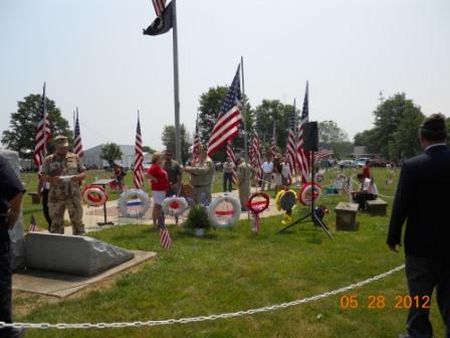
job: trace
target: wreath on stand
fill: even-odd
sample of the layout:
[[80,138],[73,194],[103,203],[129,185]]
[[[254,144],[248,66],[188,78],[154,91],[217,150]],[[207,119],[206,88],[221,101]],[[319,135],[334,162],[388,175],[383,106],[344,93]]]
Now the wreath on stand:
[[256,192],[251,195],[247,203],[247,207],[250,211],[252,218],[252,230],[255,234],[259,232],[260,224],[260,218],[259,214],[268,208],[270,203],[270,198],[268,194],[261,192]]

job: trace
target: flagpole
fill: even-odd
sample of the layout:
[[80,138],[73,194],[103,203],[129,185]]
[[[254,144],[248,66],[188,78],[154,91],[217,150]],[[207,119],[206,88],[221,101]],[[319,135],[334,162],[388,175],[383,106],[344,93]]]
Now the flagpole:
[[180,131],[180,125],[179,121],[180,117],[179,87],[179,82],[178,59],[178,47],[177,28],[176,5],[176,0],[172,0],[173,8],[173,57],[174,79],[174,97],[175,119],[175,156],[177,161],[182,164],[181,154]]
[[247,130],[247,120],[246,122],[247,113],[245,107],[244,96],[245,98],[245,93],[244,72],[244,65],[243,58],[241,55],[241,67],[242,87],[242,102],[243,104],[242,109],[244,114],[243,118],[244,122],[244,157],[247,164],[248,162],[248,149]]

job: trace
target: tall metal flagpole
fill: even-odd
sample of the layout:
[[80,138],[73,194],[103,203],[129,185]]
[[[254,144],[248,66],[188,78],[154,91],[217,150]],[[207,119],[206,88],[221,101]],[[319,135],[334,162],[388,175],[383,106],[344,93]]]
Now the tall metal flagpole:
[[174,79],[174,97],[175,119],[175,156],[177,161],[181,164],[181,153],[180,130],[180,122],[179,124],[180,116],[179,88],[178,56],[178,49],[177,28],[176,5],[176,0],[172,0],[173,8],[173,57]]
[[[241,55],[241,66],[242,88],[242,96],[243,106],[242,106],[244,125],[244,147],[245,171],[244,169],[245,181],[246,181],[248,185],[246,190],[250,192],[251,194],[251,186],[250,181],[247,177],[248,171],[246,167],[249,166],[248,159],[248,149],[247,128],[247,122],[246,120],[247,116],[247,112],[246,112],[244,99],[245,95],[244,69],[243,55],[242,57]],[[248,211],[248,217],[250,221],[250,214]],[[248,200],[249,196],[247,196]]]
[[246,120],[247,116],[247,112],[246,112],[244,99],[245,93],[244,72],[244,67],[243,58],[241,55],[241,67],[242,87],[242,100],[243,106],[242,106],[244,125],[244,157],[247,164],[248,162],[248,149],[247,130],[247,122]]

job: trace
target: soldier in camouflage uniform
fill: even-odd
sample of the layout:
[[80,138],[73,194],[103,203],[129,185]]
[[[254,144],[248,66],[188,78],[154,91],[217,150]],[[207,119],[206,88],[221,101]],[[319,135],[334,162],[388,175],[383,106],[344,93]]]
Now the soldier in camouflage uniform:
[[211,201],[211,187],[213,179],[214,173],[214,164],[212,160],[207,155],[206,148],[201,145],[199,152],[199,156],[198,160],[194,166],[188,166],[184,168],[184,171],[191,174],[190,182],[193,188],[194,199],[196,203],[205,203],[209,204]]
[[55,148],[55,153],[46,157],[43,167],[43,180],[50,182],[50,187],[48,201],[49,211],[52,222],[50,228],[50,232],[64,234],[64,212],[67,207],[72,225],[74,235],[83,235],[85,232],[82,217],[83,212],[81,204],[80,185],[85,176],[85,169],[77,155],[68,151],[68,144],[67,137],[63,136],[58,136],[54,138]]

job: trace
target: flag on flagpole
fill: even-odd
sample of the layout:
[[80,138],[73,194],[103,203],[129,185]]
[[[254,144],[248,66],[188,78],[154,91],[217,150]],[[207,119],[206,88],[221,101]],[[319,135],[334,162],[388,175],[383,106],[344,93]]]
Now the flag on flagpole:
[[251,165],[255,168],[256,173],[256,177],[258,181],[262,179],[262,170],[261,166],[262,162],[261,157],[261,143],[257,131],[255,130],[252,136],[251,143],[250,157],[250,161]]
[[296,165],[296,102],[294,98],[293,111],[291,115],[289,128],[288,132],[288,136],[286,154],[286,162],[289,168],[289,175],[288,180],[290,181],[292,176],[293,176],[295,171]]
[[142,139],[140,123],[139,114],[138,111],[138,116],[136,132],[135,147],[135,160],[133,174],[134,172],[134,178],[133,182],[136,189],[140,189],[143,185],[144,181],[144,177],[143,160],[144,160],[143,151]]
[[303,130],[303,126],[308,123],[309,117],[309,94],[308,83],[307,81],[305,95],[304,99],[302,113],[298,130],[296,150],[297,160],[297,166],[301,176],[303,184],[308,181],[309,173],[309,165],[308,154],[304,149]]
[[[169,31],[173,27],[174,23],[174,12],[173,3],[171,2],[164,8],[165,2],[166,1],[157,0],[153,1],[153,2],[157,16],[153,22],[147,28],[143,30],[143,35],[158,35],[163,34]],[[155,2],[157,3],[155,6]]]
[[227,156],[230,160],[233,165],[232,174],[232,180],[235,185],[237,181],[236,162],[236,158],[233,149],[231,145],[231,142],[228,142],[227,145],[226,152]]
[[192,159],[193,163],[196,163],[198,160],[198,158],[200,151],[201,142],[199,134],[198,125],[198,114],[197,116],[196,125],[194,137],[193,141],[192,152]]
[[163,224],[159,226],[160,240],[160,244],[163,249],[168,249],[171,247],[172,241],[167,227]]
[[41,102],[39,116],[39,120],[37,126],[35,137],[35,146],[33,159],[35,164],[37,168],[40,168],[44,161],[46,154],[47,149],[46,148],[47,142],[51,139],[50,125],[47,112],[46,99],[46,85],[44,81],[43,92],[41,99]]
[[208,156],[211,156],[226,145],[227,143],[232,141],[238,134],[240,126],[243,120],[240,110],[241,91],[240,88],[240,65],[239,65],[227,94],[223,102],[209,140],[208,147]]
[[37,226],[36,221],[34,215],[35,214],[31,214],[30,224],[28,232],[33,232],[37,231]]
[[83,149],[81,136],[80,131],[79,119],[78,106],[76,109],[76,119],[74,131],[74,153],[80,157],[81,159],[83,156]]
[[324,148],[320,148],[319,151],[314,154],[314,158],[315,162],[320,162],[318,161],[324,160],[333,155],[333,151],[329,149]]
[[159,17],[163,13],[165,6],[166,1],[164,0],[152,0],[153,5],[155,10],[156,15]]
[[276,120],[274,120],[273,129],[273,133],[271,142],[271,146],[270,150],[272,158],[272,161],[275,157],[276,153]]

